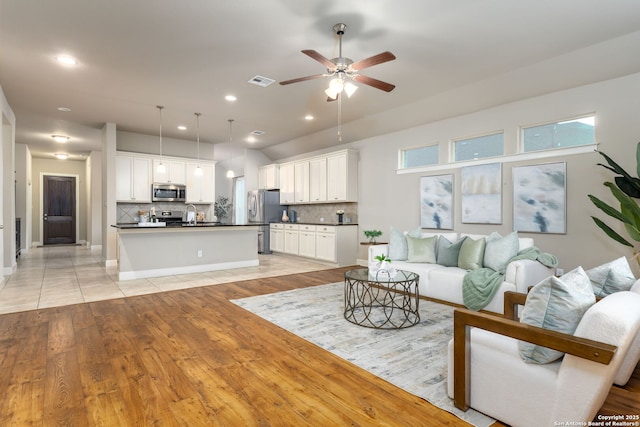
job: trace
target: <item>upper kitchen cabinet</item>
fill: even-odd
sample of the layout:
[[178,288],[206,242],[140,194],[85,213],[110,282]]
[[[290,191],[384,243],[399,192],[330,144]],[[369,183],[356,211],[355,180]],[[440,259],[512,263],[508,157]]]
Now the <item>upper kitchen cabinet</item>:
[[280,204],[287,205],[295,203],[295,174],[294,163],[287,163],[279,165],[280,200]]
[[273,164],[268,165],[259,167],[258,172],[258,183],[259,189],[274,190],[280,188],[279,179],[279,165]]
[[338,151],[327,156],[327,202],[356,202],[358,197],[358,163],[357,152],[350,150]]
[[150,158],[133,156],[133,155],[117,153],[116,158],[116,201],[121,202],[151,203],[151,166],[152,162]]
[[[153,182],[178,184],[186,185],[186,162],[182,160],[168,158],[155,158],[153,161]],[[165,166],[164,172],[158,172],[158,165],[161,161]]]
[[312,203],[319,203],[327,201],[327,161],[326,157],[320,157],[318,158],[314,158],[309,161],[309,201]]
[[300,161],[294,163],[294,199],[295,203],[309,203],[309,161]]
[[[186,202],[195,204],[202,203],[210,204],[215,202],[215,163],[203,162],[198,163],[194,162],[186,162]],[[199,175],[195,173],[199,165],[202,173]]]

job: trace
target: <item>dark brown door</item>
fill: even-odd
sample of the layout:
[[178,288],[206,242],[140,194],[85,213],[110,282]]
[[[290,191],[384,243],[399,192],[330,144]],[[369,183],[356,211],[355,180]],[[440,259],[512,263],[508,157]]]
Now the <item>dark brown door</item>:
[[58,244],[70,244],[76,242],[76,204],[75,177],[53,176],[45,175],[43,185],[43,245]]

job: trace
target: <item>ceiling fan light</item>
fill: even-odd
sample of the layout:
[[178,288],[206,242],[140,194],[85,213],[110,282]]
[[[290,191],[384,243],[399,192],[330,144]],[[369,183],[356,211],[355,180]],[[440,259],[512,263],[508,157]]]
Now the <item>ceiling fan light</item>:
[[357,91],[358,88],[359,87],[354,84],[350,82],[347,82],[344,86],[344,90],[349,98]]
[[338,78],[333,78],[330,83],[329,88],[330,89],[336,93],[336,94],[341,92],[343,90],[344,86],[344,82],[342,79]]
[[325,94],[330,98],[335,100],[337,97],[339,92],[336,92],[331,89],[333,88],[329,88],[325,90]]

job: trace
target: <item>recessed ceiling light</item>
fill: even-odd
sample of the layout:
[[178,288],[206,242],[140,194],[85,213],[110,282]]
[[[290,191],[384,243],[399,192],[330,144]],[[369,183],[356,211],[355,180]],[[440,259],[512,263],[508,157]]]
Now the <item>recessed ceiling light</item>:
[[55,157],[61,160],[65,160],[70,156],[67,154],[62,153],[59,153],[55,154]]
[[314,119],[314,116],[309,114],[304,117],[306,119],[304,120],[310,121]]
[[237,99],[237,97],[233,95],[226,95],[225,98],[227,101],[236,101]]
[[52,139],[53,138],[55,142],[62,143],[67,142],[70,138],[70,137],[62,135],[52,135]]
[[180,130],[184,130],[183,131],[187,129],[187,127],[183,125],[180,125],[176,127]]
[[260,136],[265,134],[267,132],[259,130],[255,130],[250,132],[250,134],[257,136]]
[[67,65],[75,65],[79,62],[73,57],[68,55],[60,55],[55,57],[56,61],[57,61],[62,64]]
[[58,107],[57,110],[63,112],[70,112],[71,110],[70,108],[66,107]]
[[248,136],[246,140],[248,141],[246,142],[252,143],[256,141],[256,139],[253,135],[249,135],[251,136]]

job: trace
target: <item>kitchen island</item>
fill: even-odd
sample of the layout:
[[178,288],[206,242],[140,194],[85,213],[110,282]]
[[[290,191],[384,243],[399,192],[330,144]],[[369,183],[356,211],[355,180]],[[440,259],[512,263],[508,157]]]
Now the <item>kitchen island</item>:
[[258,225],[252,224],[245,225],[210,223],[200,223],[196,225],[151,226],[143,224],[120,224],[112,226],[118,229],[118,239],[117,252],[119,281],[180,274],[186,274],[227,269],[258,266]]

